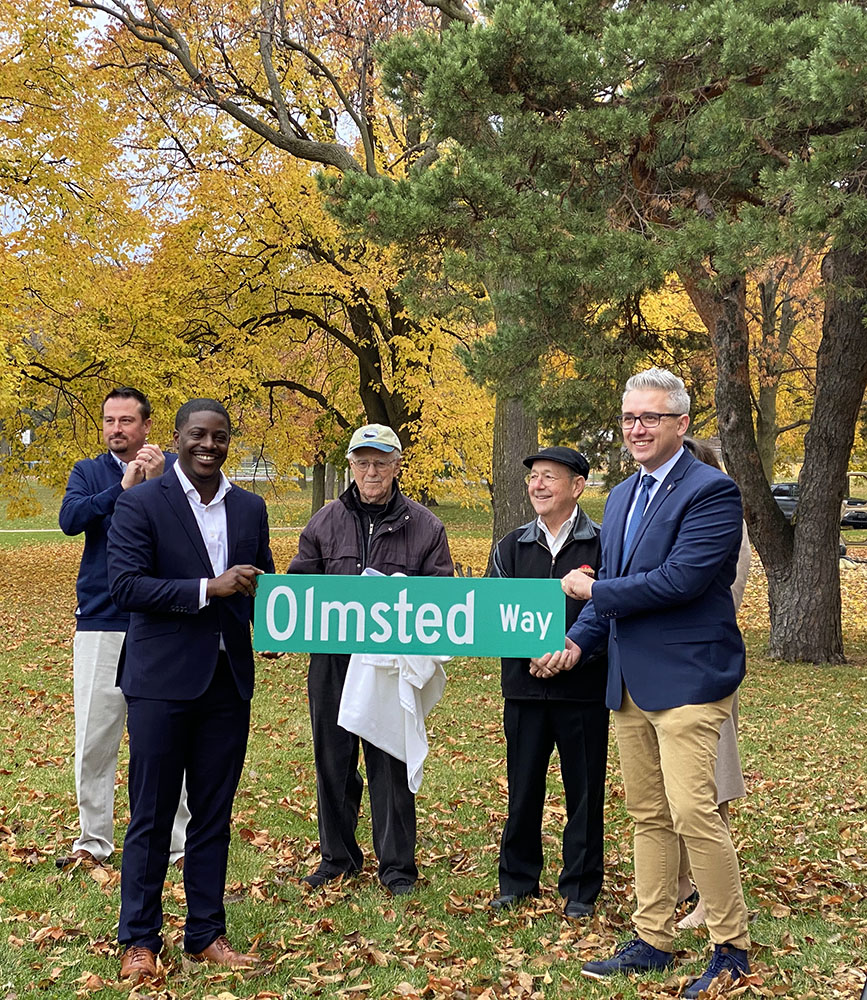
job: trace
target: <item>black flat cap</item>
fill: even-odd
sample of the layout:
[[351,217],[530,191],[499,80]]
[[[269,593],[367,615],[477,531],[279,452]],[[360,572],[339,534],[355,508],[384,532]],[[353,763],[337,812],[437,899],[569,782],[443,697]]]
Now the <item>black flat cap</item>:
[[544,460],[555,462],[562,464],[586,479],[589,475],[590,468],[588,461],[585,456],[576,450],[565,446],[555,446],[542,449],[537,453],[524,459],[522,464],[531,469],[534,462]]

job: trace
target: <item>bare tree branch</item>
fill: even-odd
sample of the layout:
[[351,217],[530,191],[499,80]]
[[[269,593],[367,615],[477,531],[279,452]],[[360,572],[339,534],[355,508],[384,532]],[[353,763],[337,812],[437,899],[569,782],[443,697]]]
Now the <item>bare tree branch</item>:
[[444,14],[446,18],[459,21],[466,24],[474,24],[474,18],[472,12],[459,0],[421,0],[424,6],[440,10]]
[[322,393],[294,381],[284,379],[264,380],[262,386],[269,389],[280,387],[295,391],[316,402],[321,406],[323,410],[333,415],[339,426],[344,430],[348,430],[353,426],[343,415]]
[[189,86],[184,84],[165,66],[155,63],[149,67],[163,76],[173,87],[199,101],[224,111],[238,122],[273,145],[300,159],[334,167],[344,173],[359,172],[363,169],[345,146],[337,142],[325,143],[297,137],[291,130],[284,132],[278,106],[273,106],[280,127],[276,128],[252,114],[229,96],[222,94],[214,79],[196,64],[185,38],[160,9],[156,0],[145,0],[150,19],[138,16],[123,0],[111,0],[112,6],[93,0],[68,0],[73,8],[99,11],[110,16],[120,23],[139,41],[162,49],[179,65],[190,82]]
[[367,172],[370,176],[377,176],[373,147],[370,138],[368,124],[364,116],[355,111],[349,98],[334,75],[322,61],[311,51],[304,46],[292,39],[284,32],[279,42],[285,47],[302,55],[306,58],[329,80],[344,108],[349,115],[359,131],[362,141],[365,153]]

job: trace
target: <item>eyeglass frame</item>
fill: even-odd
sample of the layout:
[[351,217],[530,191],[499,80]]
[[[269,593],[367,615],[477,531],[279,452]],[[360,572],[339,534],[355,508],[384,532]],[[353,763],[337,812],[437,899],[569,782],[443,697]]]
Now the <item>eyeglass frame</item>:
[[[687,415],[682,413],[656,413],[652,411],[648,411],[638,415],[629,413],[618,416],[617,420],[622,429],[627,430],[632,429],[637,421],[646,429],[651,429],[658,427],[663,417],[679,417]],[[644,418],[651,418],[652,423],[646,423]]]
[[571,480],[575,478],[584,478],[578,473],[573,473],[566,477],[559,476],[555,477],[548,473],[541,473],[528,472],[524,477],[524,481],[526,485],[542,480],[548,484],[560,481],[567,478]]
[[374,460],[363,459],[359,460],[352,457],[348,456],[349,465],[363,473],[368,471],[372,466],[376,472],[381,472],[391,467],[396,467],[400,461],[400,456],[396,461],[393,457],[387,460],[372,459]]

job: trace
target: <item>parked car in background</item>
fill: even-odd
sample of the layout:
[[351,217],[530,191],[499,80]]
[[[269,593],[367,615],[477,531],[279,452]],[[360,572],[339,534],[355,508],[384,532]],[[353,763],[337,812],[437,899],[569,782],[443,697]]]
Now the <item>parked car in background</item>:
[[797,507],[799,495],[799,487],[797,482],[784,482],[771,485],[771,492],[777,504],[787,521],[791,521]]
[[[858,529],[867,530],[867,499],[849,496],[844,499],[841,512],[841,528]],[[778,506],[787,520],[791,521],[797,509],[799,498],[799,487],[797,482],[784,482],[771,485],[772,494]]]
[[867,499],[861,498],[850,497],[844,499],[844,512],[841,521],[841,527],[845,528],[867,530]]

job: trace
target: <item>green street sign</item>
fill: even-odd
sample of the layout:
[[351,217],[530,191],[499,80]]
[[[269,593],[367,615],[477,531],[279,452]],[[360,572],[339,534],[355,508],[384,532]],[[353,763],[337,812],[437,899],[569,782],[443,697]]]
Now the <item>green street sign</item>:
[[558,579],[519,579],[306,575],[260,575],[255,602],[254,648],[258,651],[278,651],[335,653],[374,652],[440,655],[531,657],[563,647],[565,632],[565,599]]

